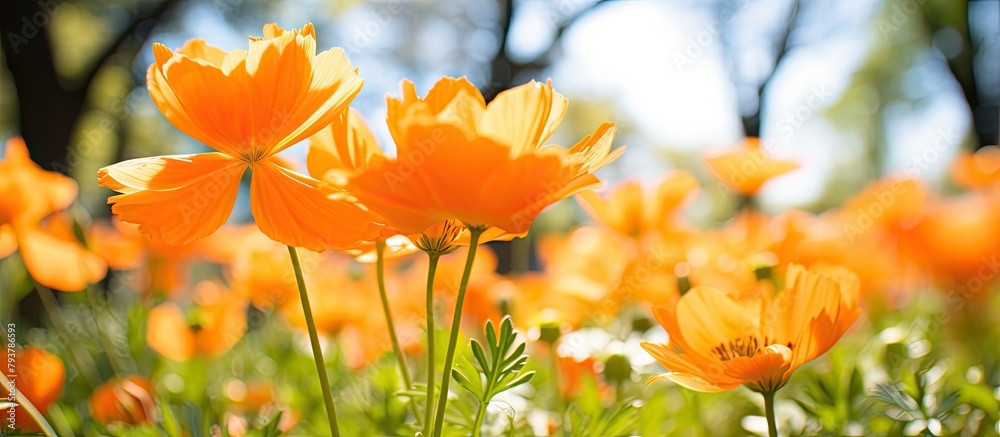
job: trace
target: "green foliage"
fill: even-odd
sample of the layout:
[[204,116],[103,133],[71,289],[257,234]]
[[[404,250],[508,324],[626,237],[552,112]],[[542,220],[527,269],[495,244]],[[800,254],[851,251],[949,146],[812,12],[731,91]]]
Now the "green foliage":
[[482,402],[487,403],[495,396],[500,393],[530,381],[534,375],[535,371],[521,372],[529,357],[525,353],[526,343],[520,343],[512,350],[517,336],[509,317],[505,317],[501,323],[499,339],[491,321],[487,321],[485,331],[489,355],[477,340],[473,339],[470,346],[475,362],[475,380],[471,379],[458,369],[453,370],[452,375],[460,385],[474,395]]

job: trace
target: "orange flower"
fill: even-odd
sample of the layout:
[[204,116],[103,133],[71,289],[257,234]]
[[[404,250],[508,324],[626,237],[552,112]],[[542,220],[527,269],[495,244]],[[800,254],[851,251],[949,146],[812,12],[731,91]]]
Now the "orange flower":
[[950,286],[958,285],[963,294],[987,295],[978,291],[992,283],[997,271],[997,253],[1000,249],[1000,201],[1000,194],[992,192],[979,192],[956,198],[933,200],[928,207],[926,215],[913,229],[913,238],[907,240],[915,246],[915,252],[925,264],[927,270],[945,280],[943,285]]
[[711,288],[695,287],[674,303],[653,309],[656,318],[669,334],[669,344],[642,343],[642,347],[669,370],[649,378],[648,384],[665,378],[692,390],[707,392],[727,391],[742,385],[762,393],[774,392],[785,384],[793,371],[804,363],[820,356],[833,346],[859,316],[857,277],[844,269],[828,269],[823,272],[809,271],[796,264],[788,268],[785,288],[772,300],[765,294],[740,300]]
[[[39,412],[45,414],[50,405],[54,403],[60,398],[65,378],[65,369],[61,360],[39,348],[29,346],[24,348],[22,352],[15,356],[16,370],[13,382],[18,392],[26,397]],[[14,422],[22,431],[36,431],[40,430],[37,424],[22,408],[17,407],[13,410],[15,415]],[[4,387],[5,390],[9,393],[9,387]]]
[[994,146],[987,146],[974,153],[960,153],[956,159],[951,169],[953,178],[958,185],[971,189],[985,187],[1000,183],[1000,147]]
[[156,61],[148,69],[147,82],[150,94],[161,111],[177,128],[218,151],[210,153],[131,159],[99,170],[99,184],[121,193],[108,199],[124,222],[140,224],[140,230],[171,245],[181,245],[208,236],[225,223],[233,207],[242,175],[249,169],[253,172],[250,191],[252,212],[260,229],[275,241],[316,251],[348,248],[363,240],[373,238],[378,232],[367,213],[347,198],[329,199],[318,181],[282,166],[276,154],[309,137],[341,115],[363,84],[340,48],[316,54],[315,31],[310,23],[301,30],[285,30],[273,24],[264,26],[264,38],[252,37],[249,51],[235,50],[228,53],[194,38],[175,53],[159,43],[153,46]]
[[196,355],[212,358],[222,355],[241,339],[246,330],[245,303],[223,287],[220,283],[205,280],[195,287],[193,300],[198,306],[194,308],[186,315],[177,304],[167,302],[151,309],[147,317],[147,343],[151,348],[167,358],[176,361],[188,361]]
[[[349,178],[387,160],[376,140],[362,117],[352,107],[330,125],[311,137],[307,165],[311,176],[338,190],[346,185]],[[406,236],[401,235],[393,228],[384,228],[375,241],[365,241],[346,252],[356,257],[360,262],[374,262],[376,258],[376,242],[386,243],[384,257],[388,259],[402,257],[415,252],[419,249],[428,250],[436,245],[443,252],[453,250],[457,246],[470,244],[470,233],[464,225],[453,220],[447,220],[432,225],[421,232]],[[496,240],[507,241],[517,236],[492,227],[481,236],[480,243]]]
[[552,89],[551,85],[534,82],[503,92],[487,106],[480,92],[465,79],[442,78],[423,99],[418,98],[412,82],[403,81],[403,98],[388,98],[388,123],[397,147],[397,158],[375,164],[350,179],[349,187],[361,202],[386,219],[388,225],[406,234],[416,234],[441,221],[455,219],[470,226],[497,227],[508,233],[519,234],[526,232],[534,219],[546,206],[570,195],[597,186],[600,182],[592,173],[618,156],[622,149],[610,152],[615,127],[607,122],[570,149],[545,144],[565,114],[567,100]]
[[155,403],[152,384],[148,379],[138,376],[130,376],[123,378],[111,380],[94,389],[89,399],[89,404],[93,420],[99,424],[106,425],[119,422],[129,424],[151,423],[155,416]]
[[54,213],[64,210],[71,205],[77,194],[77,185],[73,180],[57,173],[44,171],[30,160],[25,142],[19,138],[12,138],[7,142],[4,159],[0,161],[0,260],[18,249],[28,271],[34,279],[44,286],[65,291],[76,291],[86,288],[87,284],[97,282],[105,276],[107,266],[101,259],[90,253],[76,241],[67,221],[55,222],[43,227],[43,222]]
[[677,170],[668,174],[659,184],[653,192],[647,192],[638,181],[625,181],[615,186],[603,197],[589,190],[578,194],[577,199],[588,214],[597,222],[633,239],[640,239],[652,232],[672,229],[676,227],[675,221],[679,212],[692,198],[698,187],[698,182],[689,172]]
[[764,183],[775,177],[796,169],[800,166],[792,161],[775,160],[769,157],[761,147],[759,138],[750,137],[745,139],[742,145],[731,151],[713,156],[706,157],[706,163],[715,177],[730,188],[746,196],[752,196],[756,194]]

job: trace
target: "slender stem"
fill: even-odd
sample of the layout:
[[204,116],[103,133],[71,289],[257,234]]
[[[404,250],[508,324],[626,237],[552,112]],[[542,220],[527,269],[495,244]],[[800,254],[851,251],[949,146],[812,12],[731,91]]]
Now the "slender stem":
[[[56,433],[49,423],[46,420],[41,412],[33,406],[33,405],[21,392],[21,391],[14,388],[15,394],[18,405],[25,410],[41,429],[44,434],[49,437],[57,437]],[[5,388],[13,386],[12,385],[6,374],[0,373],[0,382]],[[5,423],[2,427],[6,427]]]
[[432,418],[435,407],[434,388],[435,390],[435,351],[434,347],[435,341],[435,336],[433,302],[434,280],[440,255],[438,252],[427,252],[429,259],[426,295],[426,319],[427,341],[427,353],[428,357],[427,374],[426,402],[424,422],[424,435],[429,436],[433,430]]
[[336,437],[340,435],[335,406],[333,400],[331,387],[329,382],[321,347],[312,314],[304,278],[296,248],[292,246],[287,246],[296,278],[301,301],[310,339],[312,351],[319,377],[332,435]]
[[[396,355],[401,374],[405,385],[405,389],[410,390],[412,387],[412,382],[405,356],[398,340],[386,291],[384,269],[384,260],[385,242],[376,242],[376,269],[378,286],[382,305],[394,354]],[[415,417],[419,421],[419,415],[413,402],[409,402]]]
[[562,426],[562,424],[566,410],[565,400],[564,399],[560,384],[560,377],[558,357],[556,351],[556,347],[553,342],[550,346],[551,380],[554,397],[554,409],[558,416],[559,420],[558,426],[563,430],[563,434],[565,434],[565,430]]
[[[94,362],[85,360],[78,353],[78,343],[69,337],[69,330],[60,313],[58,308],[59,304],[51,290],[32,279],[35,288],[38,294],[44,308],[58,336],[66,348],[70,356],[75,363],[81,375],[91,388],[97,387],[102,380]],[[89,354],[82,355],[89,358]]]
[[464,300],[479,240],[485,228],[481,227],[470,227],[470,245],[465,267],[457,296],[444,368],[442,375],[442,385],[437,404],[434,430],[434,437],[441,436],[444,418],[446,410],[451,375],[462,315]]
[[774,410],[774,403],[775,391],[763,392],[765,408],[765,412],[768,424],[769,432],[769,437],[778,437],[777,427]]
[[473,437],[480,437],[482,425],[486,414],[486,410],[489,403],[480,401],[480,404],[473,427]]
[[397,337],[386,291],[384,272],[384,256],[385,242],[379,242],[375,244],[377,257],[376,264],[378,287],[393,350],[396,356],[404,382],[406,389],[411,389],[411,379],[406,359]]

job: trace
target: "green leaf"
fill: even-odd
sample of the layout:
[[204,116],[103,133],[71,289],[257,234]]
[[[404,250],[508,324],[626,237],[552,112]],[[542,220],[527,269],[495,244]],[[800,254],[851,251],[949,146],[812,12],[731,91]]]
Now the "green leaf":
[[[497,394],[529,382],[534,375],[533,371],[521,373],[528,360],[528,356],[524,354],[526,347],[525,343],[516,344],[517,334],[509,317],[502,320],[498,334],[492,321],[487,322],[485,328],[486,347],[474,339],[470,343],[471,354],[474,358],[475,364],[469,359],[460,358],[456,369],[452,371],[451,377],[461,386],[478,399],[480,407],[489,403]],[[478,414],[482,414],[482,408]]]

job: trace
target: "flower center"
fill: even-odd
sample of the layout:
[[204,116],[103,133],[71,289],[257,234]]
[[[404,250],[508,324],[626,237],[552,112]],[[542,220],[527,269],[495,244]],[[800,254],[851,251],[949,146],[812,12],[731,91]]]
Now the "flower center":
[[[773,343],[766,337],[760,339],[754,335],[737,338],[725,343],[721,343],[711,350],[722,362],[740,357],[753,357],[760,346],[767,346]],[[793,343],[789,342],[785,345],[792,350]]]
[[247,150],[239,151],[239,159],[247,163],[252,165],[261,160],[266,156],[266,150],[259,148],[254,147]]
[[452,252],[458,248],[452,244],[459,236],[465,227],[462,223],[454,220],[446,220],[439,230],[435,229],[434,235],[423,234],[415,244],[419,249],[429,253],[446,254]]

